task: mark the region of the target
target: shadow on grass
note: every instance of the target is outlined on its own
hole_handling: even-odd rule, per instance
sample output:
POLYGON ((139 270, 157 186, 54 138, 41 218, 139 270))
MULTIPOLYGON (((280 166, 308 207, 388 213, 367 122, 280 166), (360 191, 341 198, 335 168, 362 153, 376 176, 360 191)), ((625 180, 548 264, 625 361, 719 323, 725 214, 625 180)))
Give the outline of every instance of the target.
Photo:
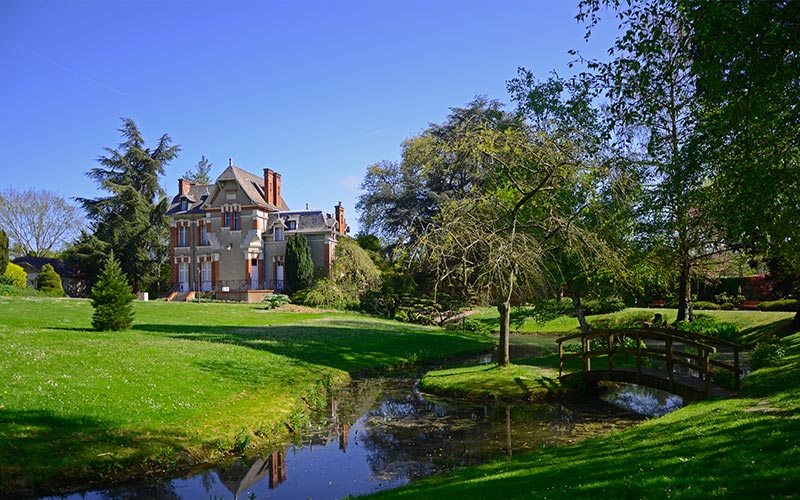
POLYGON ((263 351, 295 359, 309 364, 322 365, 352 373, 368 370, 410 365, 420 361, 453 357, 470 353, 485 351, 492 344, 489 339, 479 339, 470 334, 448 333, 375 323, 342 320, 323 324, 307 323, 300 325, 262 326, 257 327, 243 326, 232 327, 158 324, 135 324, 132 329, 166 335, 177 339, 227 344, 263 351))
POLYGON ((129 476, 132 469, 141 472, 147 470, 148 464, 144 458, 153 454, 157 450, 166 452, 165 462, 173 451, 180 448, 174 439, 153 431, 133 435, 129 432, 117 432, 109 422, 96 418, 84 416, 69 417, 46 411, 15 410, 3 408, 0 413, 0 497, 13 494, 17 498, 44 492, 43 488, 58 484, 66 491, 87 486, 88 478, 105 480, 129 476), (130 452, 132 442, 136 447, 136 452, 121 457, 121 452, 130 452))
POLYGON ((746 346, 753 347, 760 341, 769 336, 777 334, 780 335, 785 335, 789 333, 787 329, 792 322, 792 318, 787 318, 743 330, 740 335, 740 342, 746 346))

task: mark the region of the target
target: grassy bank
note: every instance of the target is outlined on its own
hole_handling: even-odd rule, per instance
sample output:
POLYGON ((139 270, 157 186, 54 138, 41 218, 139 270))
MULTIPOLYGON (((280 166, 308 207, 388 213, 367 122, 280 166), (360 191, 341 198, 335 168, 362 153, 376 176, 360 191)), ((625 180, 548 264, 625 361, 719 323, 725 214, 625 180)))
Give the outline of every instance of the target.
MULTIPOLYGON (((797 472, 800 453, 800 333, 784 338, 791 353, 776 366, 756 371, 744 379, 740 398, 699 402, 660 418, 651 420, 636 427, 602 437, 590 439, 569 447, 551 448, 478 467, 462 469, 449 474, 420 481, 400 489, 379 493, 369 498, 546 498, 550 499, 599 498, 799 498, 800 476, 797 472)), ((751 338, 780 329, 792 316, 757 312, 718 311, 722 321, 737 321, 751 338)))
POLYGON ((0 396, 0 495, 28 491, 52 490, 53 485, 82 484, 160 471, 179 470, 247 448, 265 446, 286 435, 286 429, 301 420, 308 405, 322 399, 327 386, 347 379, 351 373, 405 366, 421 361, 483 350, 492 344, 485 338, 341 313, 314 314, 267 311, 254 304, 173 304, 161 302, 136 303, 136 320, 130 331, 101 333, 90 330, 92 309, 88 301, 72 299, 0 298, 0 376, 4 382, 0 396))

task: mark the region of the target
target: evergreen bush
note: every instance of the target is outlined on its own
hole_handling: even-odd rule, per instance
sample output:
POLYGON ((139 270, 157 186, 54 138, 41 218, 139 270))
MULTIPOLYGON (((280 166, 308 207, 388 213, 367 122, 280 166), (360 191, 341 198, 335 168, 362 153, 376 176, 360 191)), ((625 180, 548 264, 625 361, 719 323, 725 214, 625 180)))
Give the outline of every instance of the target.
POLYGON ((9 240, 7 235, 4 230, 0 229, 0 276, 3 275, 9 262, 9 240))
POLYGON ((302 289, 311 287, 314 279, 314 267, 311 253, 311 249, 305 237, 301 235, 296 235, 287 239, 285 259, 285 288, 291 293, 302 289))
POLYGON ((121 269, 112 252, 108 258, 96 284, 92 287, 91 294, 92 305, 95 309, 92 320, 92 324, 95 329, 102 331, 110 330, 114 331, 127 329, 132 325, 134 314, 132 303, 134 299, 131 287, 121 269))
POLYGON ((27 274, 22 267, 16 264, 9 262, 3 275, 3 283, 9 285, 22 289, 26 288, 27 278, 27 274))
POLYGON ((41 269, 37 281, 37 287, 39 291, 47 295, 57 297, 61 297, 65 296, 61 278, 51 264, 44 264, 41 269))
POLYGON ((773 311, 790 312, 794 312, 798 311, 798 299, 779 299, 781 300, 767 301, 761 302, 757 307, 762 311, 773 311))

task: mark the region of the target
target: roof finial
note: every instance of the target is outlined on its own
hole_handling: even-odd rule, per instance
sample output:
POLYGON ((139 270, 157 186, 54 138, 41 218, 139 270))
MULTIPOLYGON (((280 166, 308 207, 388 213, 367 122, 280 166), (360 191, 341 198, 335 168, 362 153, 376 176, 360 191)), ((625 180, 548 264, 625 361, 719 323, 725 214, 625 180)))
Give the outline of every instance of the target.
POLYGON ((232 158, 229 158, 229 167, 232 167, 233 165, 233 163, 232 158))

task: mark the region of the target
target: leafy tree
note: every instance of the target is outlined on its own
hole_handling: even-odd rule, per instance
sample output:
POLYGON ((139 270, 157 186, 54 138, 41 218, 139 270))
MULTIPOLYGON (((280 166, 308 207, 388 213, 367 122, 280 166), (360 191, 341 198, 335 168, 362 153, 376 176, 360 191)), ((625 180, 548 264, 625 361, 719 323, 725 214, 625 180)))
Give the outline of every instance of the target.
MULTIPOLYGON (((800 163, 800 108, 797 104, 800 87, 800 10, 796 1, 766 1, 736 0, 721 2, 702 0, 685 0, 686 10, 692 23, 695 49, 692 69, 697 79, 698 99, 703 112, 699 113, 699 146, 715 177, 714 186, 717 215, 727 229, 726 238, 731 246, 783 261, 796 271, 800 271, 800 163)), ((792 326, 800 330, 800 311, 792 326)))
POLYGON ((468 131, 476 131, 484 127, 500 129, 508 125, 511 117, 502 111, 500 103, 479 97, 463 108, 453 108, 444 124, 432 124, 421 134, 404 142, 402 146, 402 159, 399 163, 383 161, 369 167, 361 186, 363 193, 358 199, 357 208, 360 212, 360 221, 365 232, 374 234, 386 242, 393 249, 410 243, 415 234, 440 212, 442 204, 454 199, 462 199, 468 195, 480 172, 480 160, 462 139, 468 131))
POLYGON ((194 168, 185 172, 184 178, 195 184, 211 184, 210 172, 213 165, 203 154, 200 160, 194 168))
POLYGON ((94 311, 92 319, 92 324, 95 329, 102 331, 110 330, 115 331, 127 329, 131 327, 134 317, 133 304, 134 296, 131 288, 113 252, 111 252, 97 282, 91 289, 91 300, 94 311))
POLYGON ((27 282, 27 274, 22 267, 16 264, 9 262, 3 274, 3 281, 8 284, 22 289, 26 288, 27 282))
POLYGON ((335 248, 335 258, 332 264, 331 276, 336 284, 359 299, 366 291, 377 288, 380 284, 380 271, 371 258, 368 252, 359 246, 355 240, 347 237, 340 237, 335 248))
POLYGON ((638 155, 647 180, 648 202, 642 205, 641 217, 643 229, 653 240, 663 243, 669 251, 679 276, 678 303, 678 320, 692 319, 691 290, 692 276, 703 261, 723 250, 716 227, 707 223, 710 214, 705 210, 708 193, 708 173, 694 144, 697 136, 696 117, 699 109, 696 92, 698 82, 692 70, 694 50, 692 25, 680 0, 645 0, 638 2, 615 0, 581 0, 578 20, 587 22, 587 38, 600 19, 601 7, 608 6, 616 17, 622 32, 609 50, 610 61, 588 61, 587 65, 598 87, 607 99, 609 126, 622 147, 628 148, 632 157, 638 155))
POLYGON ((83 226, 83 220, 79 209, 55 193, 44 190, 31 190, 19 191, 13 188, 9 188, 0 193, 0 224, 7 229, 12 245, 20 254, 45 257, 54 255, 79 234, 83 226))
POLYGON ((285 286, 289 292, 293 292, 312 287, 314 276, 314 267, 311 253, 311 249, 304 235, 294 235, 288 239, 286 244, 285 265, 285 286))
POLYGON ((41 292, 51 296, 60 297, 65 296, 61 278, 51 264, 44 264, 41 269, 37 281, 37 289, 41 292))
POLYGON ((9 240, 7 235, 4 230, 0 229, 0 276, 4 273, 7 266, 9 262, 9 240))
POLYGON ((99 257, 112 250, 119 256, 121 267, 136 292, 157 286, 162 264, 168 257, 168 230, 165 215, 168 202, 159 183, 159 177, 164 174, 164 166, 178 155, 180 147, 172 145, 171 137, 164 134, 153 149, 145 147, 144 139, 132 119, 125 118, 119 131, 126 140, 116 149, 106 148, 107 156, 98 157, 99 166, 91 169, 87 174, 102 189, 109 192, 109 196, 92 199, 78 199, 88 215, 92 233, 84 233, 70 254, 89 283, 93 283, 98 271, 99 257))

